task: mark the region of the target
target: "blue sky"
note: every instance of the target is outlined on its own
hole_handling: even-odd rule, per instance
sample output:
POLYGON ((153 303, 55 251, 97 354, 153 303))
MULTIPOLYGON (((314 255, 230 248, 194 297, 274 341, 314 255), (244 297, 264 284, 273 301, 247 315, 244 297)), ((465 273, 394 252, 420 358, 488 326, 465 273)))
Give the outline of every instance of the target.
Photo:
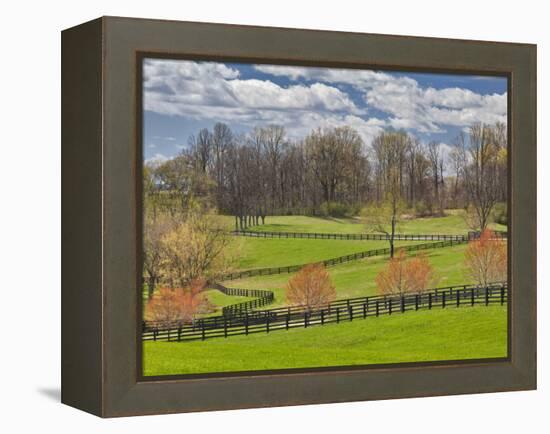
POLYGON ((162 59, 145 59, 143 97, 144 105, 144 159, 148 161, 161 161, 175 156, 187 145, 189 136, 198 132, 202 128, 211 128, 217 122, 225 122, 235 132, 245 134, 256 126, 279 124, 285 127, 289 140, 299 140, 315 128, 348 125, 358 130, 367 148, 375 136, 386 128, 403 129, 425 142, 433 140, 450 146, 457 135, 475 122, 493 123, 497 121, 506 122, 507 98, 507 79, 500 77, 397 72, 365 70, 188 61, 162 59))

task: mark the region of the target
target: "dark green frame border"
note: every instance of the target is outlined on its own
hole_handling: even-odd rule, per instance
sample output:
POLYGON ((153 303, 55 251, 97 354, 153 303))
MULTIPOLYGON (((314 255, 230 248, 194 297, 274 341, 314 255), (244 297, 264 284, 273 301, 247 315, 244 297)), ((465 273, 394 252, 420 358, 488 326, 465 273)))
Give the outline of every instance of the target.
POLYGON ((62 216, 62 402, 105 417, 131 415, 304 404, 532 389, 536 388, 536 46, 532 45, 287 29, 105 17, 62 32, 62 185, 63 193, 62 216), (144 56, 181 57, 232 61, 500 75, 509 77, 510 198, 509 214, 515 230, 510 231, 509 358, 503 359, 328 368, 168 377, 142 377, 137 357, 141 344, 138 326, 138 283, 141 241, 140 206, 141 129, 138 61, 144 56))

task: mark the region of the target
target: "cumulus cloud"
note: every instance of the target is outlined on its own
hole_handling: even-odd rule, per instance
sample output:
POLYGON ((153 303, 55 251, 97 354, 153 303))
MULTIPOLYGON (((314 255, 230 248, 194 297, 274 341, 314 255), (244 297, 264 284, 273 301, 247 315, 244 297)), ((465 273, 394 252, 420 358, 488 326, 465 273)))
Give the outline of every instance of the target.
POLYGON ((395 128, 402 128, 425 133, 442 132, 445 125, 467 127, 476 122, 493 123, 498 121, 506 123, 507 103, 507 93, 485 95, 479 94, 467 89, 455 88, 436 89, 431 87, 421 88, 416 80, 409 77, 398 76, 379 71, 294 67, 281 67, 270 65, 256 65, 256 69, 261 72, 277 76, 286 76, 292 80, 318 81, 324 83, 341 83, 351 85, 361 93, 368 106, 389 114, 389 124, 395 128))
POLYGON ((163 114, 188 116, 225 117, 233 115, 241 119, 254 116, 253 110, 263 109, 270 110, 308 110, 360 112, 348 95, 335 87, 320 83, 315 83, 307 86, 300 84, 282 87, 269 80, 247 79, 239 79, 239 71, 221 64, 204 62, 152 60, 145 61, 144 70, 145 109, 163 114))
POLYGON ((467 128, 475 122, 493 123, 497 121, 506 122, 507 94, 482 95, 466 89, 452 87, 441 89, 422 87, 411 77, 369 70, 263 65, 253 66, 257 71, 276 77, 284 77, 289 80, 268 79, 261 75, 251 78, 244 77, 237 67, 220 63, 157 59, 147 59, 144 63, 144 109, 164 115, 181 116, 191 120, 221 122, 251 128, 258 125, 283 124, 290 137, 300 139, 315 128, 347 125, 356 129, 367 144, 386 127, 403 129, 416 133, 440 133, 450 127, 467 128))

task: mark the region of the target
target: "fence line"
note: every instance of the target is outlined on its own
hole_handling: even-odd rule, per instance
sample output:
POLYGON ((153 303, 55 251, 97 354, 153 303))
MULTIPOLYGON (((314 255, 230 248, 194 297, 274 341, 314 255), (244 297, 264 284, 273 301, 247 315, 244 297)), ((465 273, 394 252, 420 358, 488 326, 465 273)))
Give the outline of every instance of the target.
MULTIPOLYGON (((220 281, 234 280, 244 278, 257 276, 290 273, 298 271, 305 266, 310 264, 300 264, 278 267, 259 268, 255 269, 238 271, 226 274, 219 277, 220 281)), ((380 248, 341 256, 316 262, 322 264, 326 267, 333 266, 348 262, 370 257, 390 254, 391 248, 380 248)), ((457 240, 451 240, 395 247, 395 251, 404 250, 408 252, 413 251, 447 247, 462 244, 468 242, 468 238, 464 238, 457 240)))
POLYGON ((313 309, 308 309, 302 306, 278 308, 255 312, 247 312, 235 317, 227 317, 223 316, 200 319, 192 324, 174 323, 152 326, 144 323, 142 340, 188 341, 260 333, 268 333, 279 330, 288 330, 292 328, 304 328, 334 323, 350 322, 356 319, 363 319, 385 315, 402 314, 408 311, 429 310, 436 308, 454 307, 497 304, 504 305, 508 299, 508 288, 506 283, 493 283, 484 287, 473 285, 466 285, 436 288, 420 294, 410 294, 399 296, 375 296, 344 299, 313 309))
POLYGON ((226 287, 218 283, 213 283, 208 286, 230 296, 234 296, 255 297, 255 299, 226 306, 222 308, 222 314, 224 317, 231 316, 235 314, 265 306, 273 302, 275 298, 274 292, 267 290, 253 289, 231 288, 226 287))
MULTIPOLYGON (((230 232, 236 236, 241 236, 257 238, 309 239, 318 239, 325 240, 329 239, 338 240, 367 240, 390 241, 390 235, 384 234, 375 234, 359 233, 355 234, 349 233, 345 234, 331 233, 285 232, 257 231, 241 230, 230 232)), ((432 234, 394 234, 394 241, 408 240, 409 241, 448 241, 446 240, 461 241, 475 239, 479 237, 479 232, 470 232, 466 235, 432 234)), ((498 231, 494 231, 495 238, 500 239, 507 239, 507 232, 498 231)))

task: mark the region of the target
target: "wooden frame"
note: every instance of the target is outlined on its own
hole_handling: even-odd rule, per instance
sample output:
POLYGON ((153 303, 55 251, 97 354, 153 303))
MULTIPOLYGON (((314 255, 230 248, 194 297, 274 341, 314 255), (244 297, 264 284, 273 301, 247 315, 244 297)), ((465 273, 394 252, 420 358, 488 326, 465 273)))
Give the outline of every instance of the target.
POLYGON ((62 35, 62 359, 62 402, 103 417, 411 397, 535 389, 536 379, 536 46, 532 45, 211 24, 105 17, 65 30, 62 35), (359 67, 421 71, 506 75, 509 79, 509 170, 509 215, 513 225, 509 241, 510 253, 509 355, 507 359, 388 365, 350 368, 255 372, 179 377, 142 378, 138 355, 141 343, 137 291, 140 272, 140 147, 140 125, 139 61, 146 52, 148 56, 255 61, 284 64, 359 67))

